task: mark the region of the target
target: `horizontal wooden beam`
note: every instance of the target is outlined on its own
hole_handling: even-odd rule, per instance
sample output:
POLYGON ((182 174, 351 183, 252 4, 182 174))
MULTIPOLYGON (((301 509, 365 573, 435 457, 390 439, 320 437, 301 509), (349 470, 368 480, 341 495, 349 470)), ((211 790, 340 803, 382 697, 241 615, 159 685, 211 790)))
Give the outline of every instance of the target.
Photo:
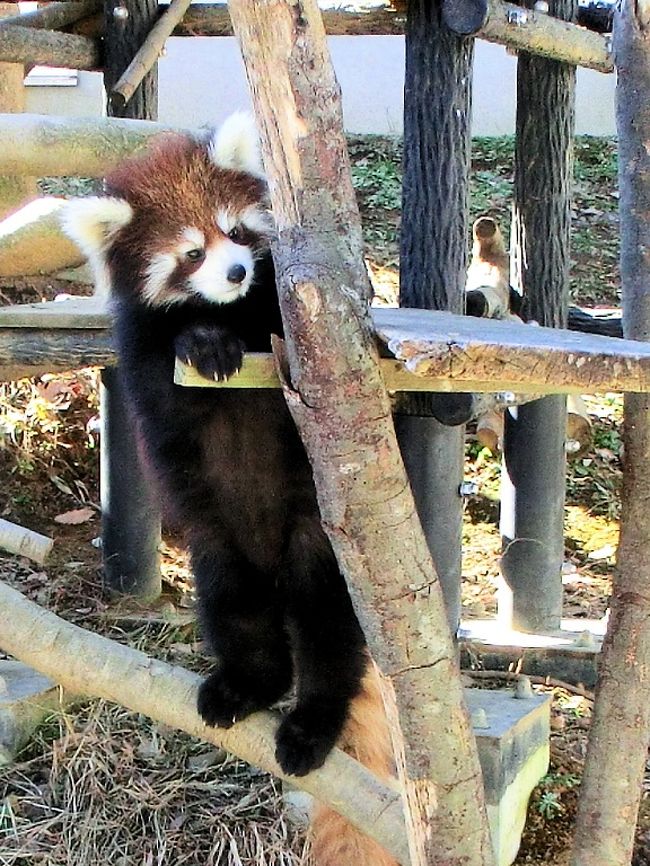
MULTIPOLYGON (((650 344, 576 332, 423 310, 374 308, 371 312, 379 340, 391 356, 382 361, 387 388, 392 391, 443 391, 555 393, 650 392, 650 344)), ((94 298, 75 298, 70 300, 0 308, 0 368, 42 368, 44 364, 53 363, 52 369, 67 369, 95 364, 113 363, 113 352, 109 343, 110 318, 102 301, 94 298)), ((248 355, 240 375, 223 384, 200 378, 193 369, 177 367, 177 382, 191 387, 278 387, 271 355, 248 355)))
POLYGON ((146 146, 151 137, 171 129, 168 125, 144 120, 99 117, 95 118, 62 117, 32 114, 0 114, 0 175, 57 176, 74 175, 84 177, 101 177, 115 164, 146 146))
POLYGON ((99 48, 97 42, 84 36, 22 26, 13 25, 0 28, 0 62, 20 63, 26 65, 45 65, 55 67, 66 67, 83 70, 93 70, 99 68, 101 61, 99 48))
MULTIPOLYGON (((405 15, 388 6, 381 7, 369 6, 361 9, 354 7, 323 10, 322 14, 327 35, 399 35, 404 33, 405 15)), ((174 36, 233 36, 233 30, 226 5, 192 4, 182 21, 178 24, 173 33, 174 36)))
POLYGON ((26 377, 32 377, 56 371, 67 371, 92 366, 109 366, 115 363, 115 352, 111 342, 110 330, 104 329, 96 330, 87 328, 76 330, 30 329, 10 329, 0 328, 0 381, 13 381, 26 377))
POLYGON ((612 73, 614 69, 610 38, 548 15, 498 0, 490 0, 487 19, 483 27, 477 34, 478 38, 503 45, 512 50, 518 50, 606 73, 612 73))
POLYGON ((102 6, 102 0, 72 0, 72 2, 53 2, 36 10, 5 18, 0 21, 0 30, 16 25, 39 29, 51 29, 55 30, 62 29, 101 10, 102 6))
MULTIPOLYGON (((478 38, 505 45, 513 50, 520 50, 608 73, 614 71, 609 38, 574 24, 500 0, 490 0, 485 26, 477 34, 478 38)), ((85 36, 45 31, 34 32, 34 27, 17 26, 13 23, 0 28, 0 61, 68 67, 79 69, 96 69, 100 62, 97 42, 85 36)), ((405 16, 387 6, 360 11, 344 9, 324 10, 323 17, 328 35, 402 34, 404 29, 405 16)), ((232 28, 226 6, 193 4, 172 35, 187 36, 197 35, 232 36, 232 28)), ((11 22, 20 21, 17 15, 11 22)))

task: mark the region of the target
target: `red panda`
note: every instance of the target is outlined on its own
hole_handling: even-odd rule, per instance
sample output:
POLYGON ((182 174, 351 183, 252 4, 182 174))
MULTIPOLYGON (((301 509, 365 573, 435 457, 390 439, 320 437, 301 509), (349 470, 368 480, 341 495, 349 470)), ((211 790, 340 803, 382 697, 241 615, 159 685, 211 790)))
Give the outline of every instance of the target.
MULTIPOLYGON (((238 373, 244 351, 270 351, 271 334, 283 334, 269 245, 272 227, 254 130, 250 122, 235 114, 214 136, 163 135, 142 155, 128 161, 107 175, 104 196, 73 200, 65 207, 64 228, 92 261, 100 285, 109 286, 120 372, 148 460, 175 521, 185 531, 196 583, 201 628, 217 659, 213 670, 200 687, 197 707, 206 724, 227 727, 257 710, 273 705, 295 684, 296 703, 282 720, 277 734, 276 759, 285 773, 300 776, 320 766, 338 741, 384 778, 391 776, 391 750, 379 692, 362 633, 334 555, 321 524, 310 465, 280 390, 186 389, 173 384, 173 365, 177 355, 204 375, 221 380, 238 373)), ((319 866, 387 866, 394 860, 332 813, 319 809, 314 821, 314 848, 319 866)))

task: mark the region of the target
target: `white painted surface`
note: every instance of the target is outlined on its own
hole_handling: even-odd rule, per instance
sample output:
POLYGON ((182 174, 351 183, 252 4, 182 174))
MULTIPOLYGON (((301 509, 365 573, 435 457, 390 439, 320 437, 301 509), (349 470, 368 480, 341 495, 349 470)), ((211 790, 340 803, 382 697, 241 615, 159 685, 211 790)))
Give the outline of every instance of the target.
MULTIPOLYGON (((171 38, 159 65, 159 116, 162 121, 187 126, 218 122, 233 110, 250 105, 242 62, 234 38, 171 38)), ((329 37, 332 58, 342 90, 345 127, 349 132, 399 134, 402 130, 404 40, 401 36, 329 37)), ((514 130, 516 84, 516 59, 499 46, 477 40, 475 57, 472 134, 485 136, 511 134, 514 130)), ((576 114, 578 134, 615 135, 614 112, 614 76, 579 69, 576 114)), ((80 73, 78 87, 30 87, 27 94, 29 111, 65 115, 90 115, 102 112, 101 77, 98 73, 80 73)))

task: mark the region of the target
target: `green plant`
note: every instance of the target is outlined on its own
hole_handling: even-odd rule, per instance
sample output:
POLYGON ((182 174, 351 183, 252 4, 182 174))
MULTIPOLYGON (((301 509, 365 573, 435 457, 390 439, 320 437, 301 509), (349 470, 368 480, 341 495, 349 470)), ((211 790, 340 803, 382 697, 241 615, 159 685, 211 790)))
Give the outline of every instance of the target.
POLYGON ((537 808, 540 814, 547 820, 552 820, 564 810, 558 794, 551 791, 544 791, 539 798, 537 808))

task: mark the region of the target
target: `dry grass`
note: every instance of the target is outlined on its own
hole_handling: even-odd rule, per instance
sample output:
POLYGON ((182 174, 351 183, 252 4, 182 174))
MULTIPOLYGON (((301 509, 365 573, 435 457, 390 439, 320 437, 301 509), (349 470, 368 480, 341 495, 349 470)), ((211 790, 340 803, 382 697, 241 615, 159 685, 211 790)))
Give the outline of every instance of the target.
POLYGON ((95 866, 99 863, 114 866, 197 866, 298 866, 306 861, 304 837, 288 826, 283 813, 278 784, 272 778, 192 739, 102 701, 86 704, 76 712, 51 719, 18 763, 0 771, 0 865, 5 866, 95 866))

